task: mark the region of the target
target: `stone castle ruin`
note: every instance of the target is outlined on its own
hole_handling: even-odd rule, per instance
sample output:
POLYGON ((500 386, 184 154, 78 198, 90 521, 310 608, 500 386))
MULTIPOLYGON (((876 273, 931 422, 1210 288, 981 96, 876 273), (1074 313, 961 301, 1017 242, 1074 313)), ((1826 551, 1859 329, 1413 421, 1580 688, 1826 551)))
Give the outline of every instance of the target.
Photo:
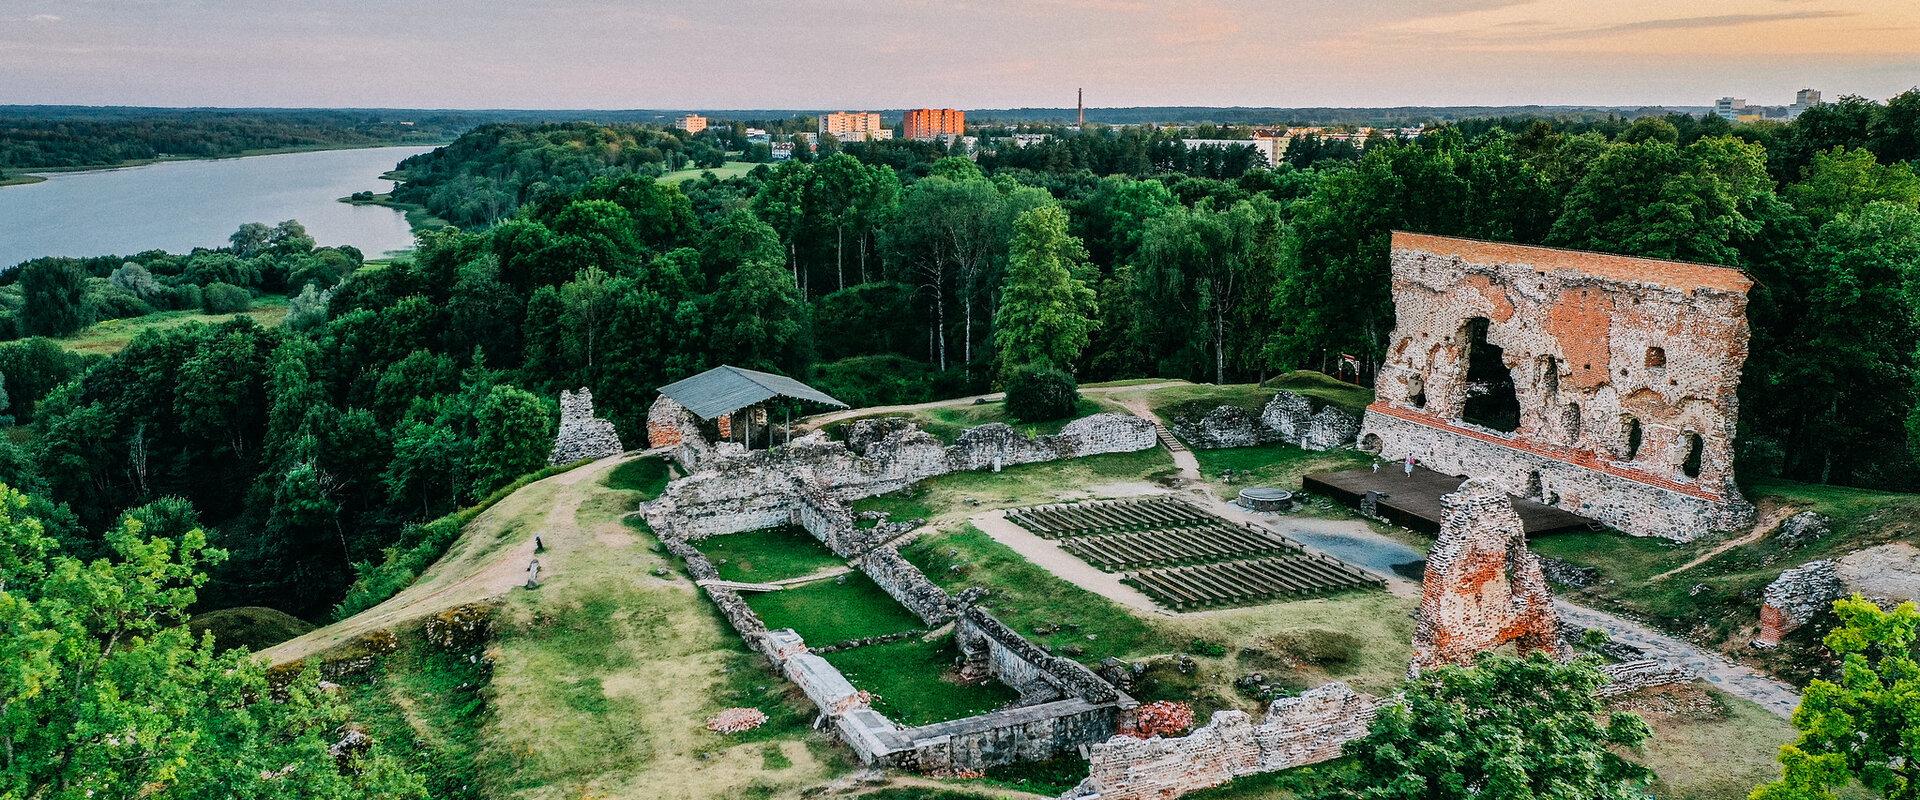
POLYGON ((1391 257, 1396 323, 1359 439, 1362 449, 1396 460, 1410 456, 1438 472, 1494 479, 1517 494, 1588 517, 1629 533, 1686 541, 1714 530, 1731 530, 1750 524, 1754 512, 1735 487, 1732 466, 1739 378, 1750 340, 1745 314, 1750 278, 1731 268, 1395 232, 1391 257))
POLYGON ((1557 657, 1564 655, 1559 622, 1540 558, 1527 548, 1522 523, 1504 487, 1481 479, 1469 479, 1458 491, 1443 498, 1444 515, 1442 529, 1428 557, 1421 603, 1417 618, 1410 672, 1448 665, 1470 665, 1476 654, 1513 642, 1522 654, 1541 651, 1557 657))
POLYGON ((597 459, 620 454, 625 449, 612 422, 595 416, 592 395, 590 388, 582 387, 576 392, 562 390, 560 396, 561 418, 549 462, 554 465, 566 464, 583 459, 597 459))

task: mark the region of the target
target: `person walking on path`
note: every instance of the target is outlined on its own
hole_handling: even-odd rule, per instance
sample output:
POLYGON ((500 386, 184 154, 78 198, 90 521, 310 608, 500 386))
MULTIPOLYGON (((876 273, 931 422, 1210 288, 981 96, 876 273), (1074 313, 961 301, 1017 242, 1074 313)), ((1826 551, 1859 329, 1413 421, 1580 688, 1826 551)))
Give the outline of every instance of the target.
POLYGON ((527 580, 525 586, 528 589, 534 589, 538 587, 538 582, 540 566, 538 558, 531 560, 527 569, 527 580))
POLYGON ((1404 473, 1406 477, 1411 478, 1417 461, 1413 455, 1409 454, 1406 458, 1404 464, 1404 473))

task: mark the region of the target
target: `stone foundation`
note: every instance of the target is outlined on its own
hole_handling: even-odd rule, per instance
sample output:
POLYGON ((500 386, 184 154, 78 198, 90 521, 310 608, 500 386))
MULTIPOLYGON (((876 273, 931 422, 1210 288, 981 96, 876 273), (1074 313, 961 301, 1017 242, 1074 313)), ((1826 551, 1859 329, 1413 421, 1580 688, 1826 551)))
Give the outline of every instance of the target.
POLYGON ((1373 696, 1356 693, 1344 683, 1335 682, 1271 704, 1265 719, 1257 723, 1243 711, 1217 711, 1207 725, 1184 737, 1141 739, 1118 736, 1091 748, 1089 777, 1064 796, 1073 800, 1165 800, 1248 776, 1321 762, 1339 757, 1346 742, 1363 736, 1382 702, 1373 696))
POLYGON ((1837 560, 1818 560, 1785 571, 1765 589, 1759 618, 1760 632, 1752 644, 1762 647, 1778 646, 1785 636, 1829 609, 1834 601, 1856 593, 1883 606, 1890 607, 1902 601, 1920 600, 1920 549, 1910 544, 1896 542, 1856 551, 1837 560))
POLYGON ((1752 526, 1754 510, 1741 496, 1712 496, 1689 484, 1639 473, 1575 454, 1555 452, 1492 432, 1400 410, 1377 406, 1367 411, 1360 446, 1389 461, 1400 461, 1412 454, 1419 464, 1439 472, 1496 480, 1510 492, 1588 517, 1629 534, 1657 537, 1686 542, 1712 532, 1738 530, 1752 526))

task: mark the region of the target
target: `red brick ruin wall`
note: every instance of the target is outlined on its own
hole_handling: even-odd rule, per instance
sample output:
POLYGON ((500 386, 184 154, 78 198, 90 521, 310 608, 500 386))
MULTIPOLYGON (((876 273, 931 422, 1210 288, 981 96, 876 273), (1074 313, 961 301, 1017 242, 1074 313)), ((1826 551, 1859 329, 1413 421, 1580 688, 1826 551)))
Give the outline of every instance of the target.
POLYGON ((1550 483, 1535 498, 1594 517, 1629 532, 1687 539, 1711 529, 1738 525, 1751 511, 1734 487, 1731 463, 1737 415, 1737 389, 1750 338, 1745 317, 1747 278, 1734 269, 1396 232, 1391 259, 1397 322, 1376 385, 1376 401, 1361 442, 1391 459, 1411 454, 1442 472, 1499 478, 1515 493, 1529 494, 1535 471, 1550 483), (1463 418, 1470 394, 1483 389, 1467 382, 1470 323, 1478 317, 1487 320, 1486 344, 1499 347, 1519 405, 1518 429, 1508 432, 1467 424, 1463 418), (1693 497, 1685 515, 1634 528, 1635 511, 1662 497, 1648 488, 1693 497), (1489 451, 1469 439, 1480 439, 1525 456, 1489 451), (1555 475, 1558 464, 1597 474, 1555 475), (1689 475, 1687 464, 1698 442, 1698 474, 1689 475))
POLYGON ((1413 670, 1471 663, 1475 654, 1513 642, 1523 654, 1537 651, 1561 656, 1558 615, 1539 558, 1526 547, 1522 524, 1504 488, 1489 481, 1469 480, 1455 493, 1443 498, 1444 514, 1442 529, 1428 559, 1414 638, 1413 670))

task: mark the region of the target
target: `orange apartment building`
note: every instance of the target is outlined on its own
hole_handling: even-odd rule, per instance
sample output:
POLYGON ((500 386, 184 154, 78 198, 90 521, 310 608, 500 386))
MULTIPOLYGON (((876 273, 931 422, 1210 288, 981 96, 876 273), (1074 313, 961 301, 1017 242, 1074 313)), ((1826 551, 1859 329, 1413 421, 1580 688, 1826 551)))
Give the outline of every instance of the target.
POLYGON ((903 134, 905 138, 915 140, 928 140, 946 136, 962 136, 965 130, 964 112, 956 109, 937 109, 925 108, 906 111, 903 123, 903 134))

